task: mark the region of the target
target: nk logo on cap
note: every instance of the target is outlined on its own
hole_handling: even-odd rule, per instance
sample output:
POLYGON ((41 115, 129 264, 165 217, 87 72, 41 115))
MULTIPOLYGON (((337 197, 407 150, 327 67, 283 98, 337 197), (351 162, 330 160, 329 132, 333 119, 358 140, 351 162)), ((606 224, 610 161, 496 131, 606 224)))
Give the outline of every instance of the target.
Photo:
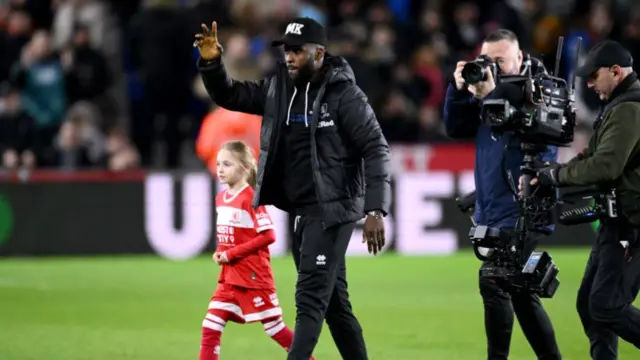
POLYGON ((304 26, 303 24, 295 23, 289 23, 286 28, 285 35, 289 34, 302 35, 301 31, 304 26))

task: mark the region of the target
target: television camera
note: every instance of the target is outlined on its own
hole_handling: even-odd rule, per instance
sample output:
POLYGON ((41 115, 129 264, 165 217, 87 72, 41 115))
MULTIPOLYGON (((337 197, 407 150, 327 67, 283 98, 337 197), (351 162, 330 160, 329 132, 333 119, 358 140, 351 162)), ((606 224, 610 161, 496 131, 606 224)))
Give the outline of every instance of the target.
MULTIPOLYGON (((554 76, 543 72, 533 75, 531 68, 531 59, 528 54, 525 59, 526 75, 502 75, 498 77, 498 84, 492 94, 487 98, 483 100, 481 117, 484 124, 488 126, 496 133, 512 132, 522 141, 526 143, 562 146, 570 144, 573 140, 576 117, 574 105, 575 101, 575 79, 572 75, 570 83, 557 76, 560 58, 556 58, 556 67, 554 76)), ((559 44, 561 52, 562 39, 559 44)))
MULTIPOLYGON (((523 154, 523 162, 520 168, 523 175, 523 189, 519 195, 511 173, 505 180, 518 200, 519 213, 516 229, 507 231, 474 223, 469 234, 477 258, 484 261, 490 261, 491 265, 482 267, 480 276, 493 279, 514 290, 533 292, 544 298, 552 298, 560 284, 557 278, 559 271, 548 252, 533 250, 527 243, 527 233, 533 229, 540 231, 553 222, 553 210, 557 202, 556 190, 544 194, 542 188, 532 189, 530 182, 540 165, 538 154, 547 150, 547 146, 566 146, 573 141, 576 116, 575 107, 575 75, 566 81, 558 76, 564 37, 559 37, 554 74, 550 76, 547 72, 532 73, 531 59, 528 54, 524 59, 525 71, 523 75, 505 75, 496 73, 496 88, 483 102, 481 112, 482 123, 496 133, 511 134, 519 141, 518 145, 523 154)), ((468 213, 470 200, 468 196, 458 199, 460 209, 468 213)), ((478 74, 474 79, 480 77, 479 72, 470 66, 469 74, 478 74)), ((579 37, 576 52, 580 49, 581 41, 579 37)), ((501 161, 504 168, 505 155, 501 161)))

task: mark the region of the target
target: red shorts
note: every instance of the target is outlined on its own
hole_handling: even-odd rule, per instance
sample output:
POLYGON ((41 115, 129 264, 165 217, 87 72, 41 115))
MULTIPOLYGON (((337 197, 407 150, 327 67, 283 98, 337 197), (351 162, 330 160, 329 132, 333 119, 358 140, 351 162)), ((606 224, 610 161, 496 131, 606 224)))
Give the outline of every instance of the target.
POLYGON ((275 289, 251 289, 220 283, 211 299, 208 309, 210 313, 212 310, 225 311, 232 315, 229 320, 240 323, 248 323, 261 321, 282 316, 282 310, 279 304, 275 289))

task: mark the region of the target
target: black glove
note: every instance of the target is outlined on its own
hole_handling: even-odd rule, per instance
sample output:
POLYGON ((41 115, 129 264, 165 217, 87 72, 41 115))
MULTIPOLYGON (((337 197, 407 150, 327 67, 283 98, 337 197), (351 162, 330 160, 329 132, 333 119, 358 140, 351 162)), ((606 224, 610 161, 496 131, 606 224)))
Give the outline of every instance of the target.
POLYGON ((545 186, 558 186, 558 173, 561 165, 556 163, 552 163, 537 170, 537 176, 539 184, 545 186))

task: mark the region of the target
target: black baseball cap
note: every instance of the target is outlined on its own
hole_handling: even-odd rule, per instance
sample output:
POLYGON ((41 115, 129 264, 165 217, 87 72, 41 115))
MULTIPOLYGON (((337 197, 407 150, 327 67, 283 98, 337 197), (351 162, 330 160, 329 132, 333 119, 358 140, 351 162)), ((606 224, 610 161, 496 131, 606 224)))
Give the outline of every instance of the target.
POLYGON ((324 27, 316 21, 307 17, 297 18, 288 23, 285 29, 283 37, 272 42, 272 46, 278 46, 282 45, 293 46, 301 46, 307 43, 316 44, 325 46, 327 42, 327 35, 324 27))
POLYGON ((601 68, 608 68, 617 65, 621 67, 633 67, 633 58, 629 51, 616 41, 606 40, 596 45, 589 52, 583 65, 576 69, 575 75, 579 77, 588 77, 597 70, 601 68))

